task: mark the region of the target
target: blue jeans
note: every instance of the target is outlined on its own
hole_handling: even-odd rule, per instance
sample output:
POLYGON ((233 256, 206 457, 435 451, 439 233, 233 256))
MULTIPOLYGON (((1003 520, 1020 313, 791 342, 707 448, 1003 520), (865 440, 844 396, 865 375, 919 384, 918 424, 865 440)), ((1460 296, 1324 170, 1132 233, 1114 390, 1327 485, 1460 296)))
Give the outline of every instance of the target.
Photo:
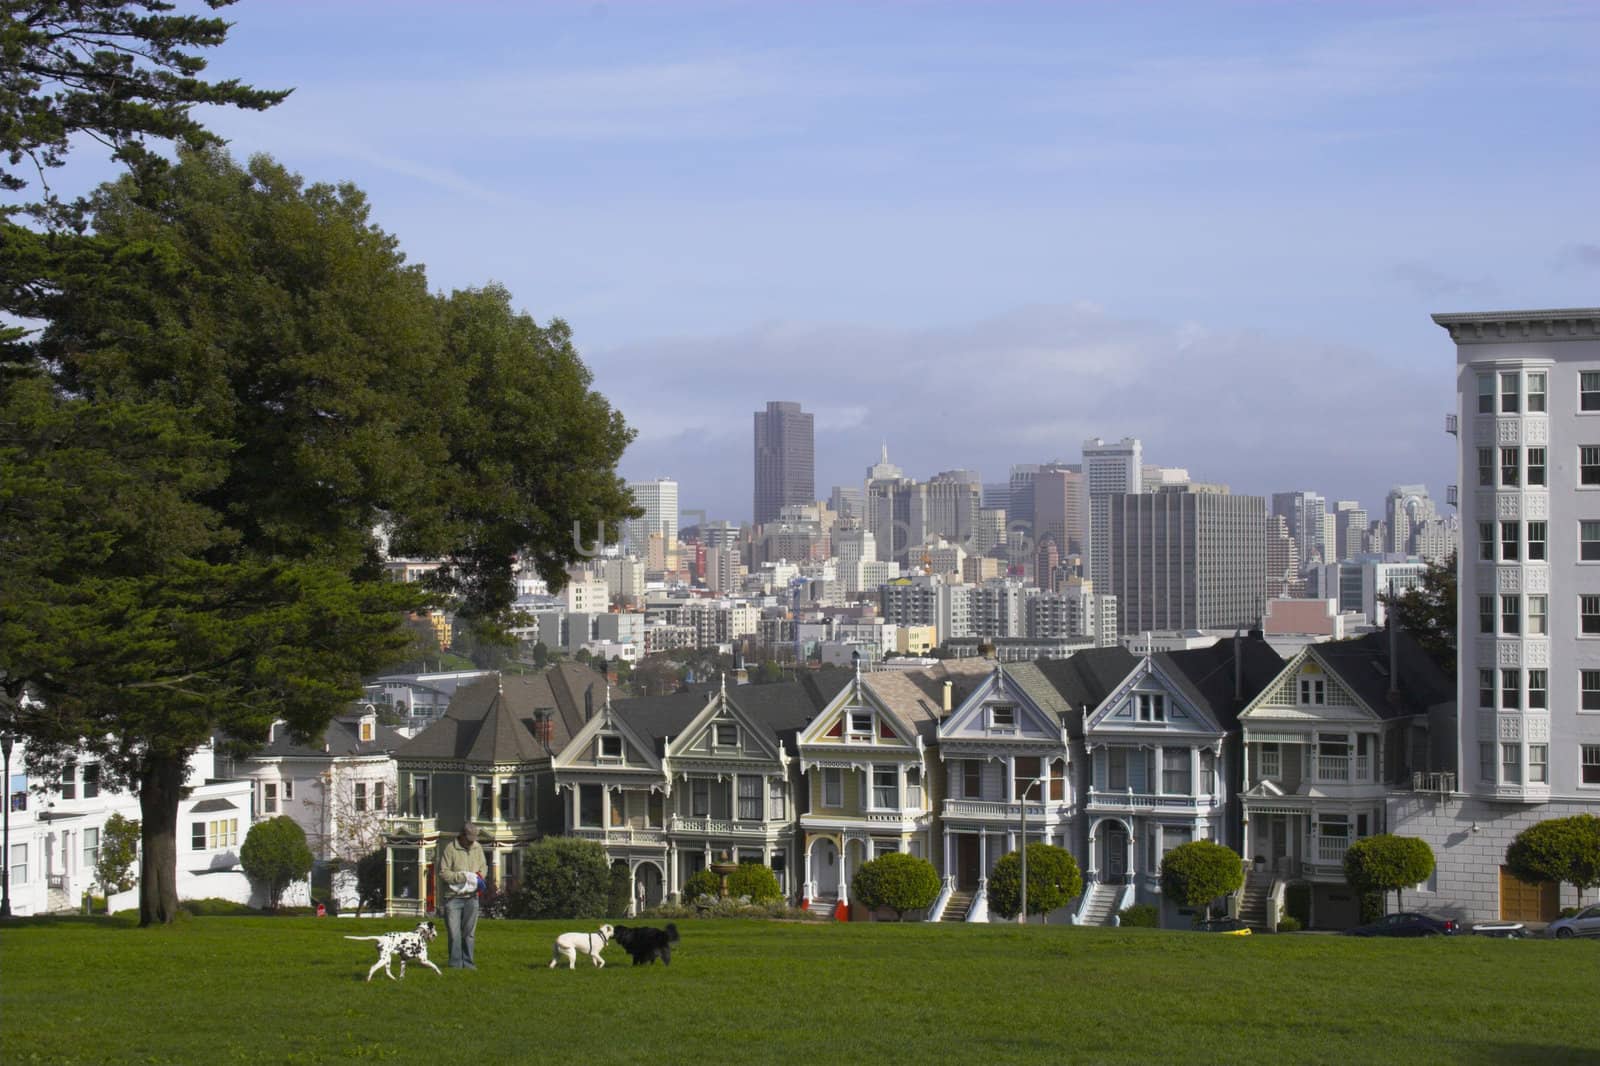
POLYGON ((475 896, 449 898, 445 904, 445 921, 449 945, 449 966, 455 968, 466 966, 475 966, 474 951, 475 932, 480 904, 475 896))

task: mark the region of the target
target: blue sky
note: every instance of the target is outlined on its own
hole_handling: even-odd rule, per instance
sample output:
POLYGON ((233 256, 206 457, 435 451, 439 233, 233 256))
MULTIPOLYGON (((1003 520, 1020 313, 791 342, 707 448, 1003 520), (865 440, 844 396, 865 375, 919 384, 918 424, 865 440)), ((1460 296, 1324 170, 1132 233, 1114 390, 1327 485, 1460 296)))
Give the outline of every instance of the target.
POLYGON ((965 466, 1000 481, 1011 463, 1075 458, 1085 436, 1142 436, 1147 457, 1253 493, 1304 487, 1378 506, 1390 483, 1455 481, 1455 457, 1441 417, 1453 407, 1453 348, 1427 314, 1440 311, 1600 303, 1599 4, 557 4, 244 0, 226 14, 238 24, 211 71, 296 92, 275 111, 213 118, 240 155, 265 150, 313 179, 352 179, 371 194, 377 219, 444 290, 501 281, 536 318, 566 317, 602 389, 641 432, 622 465, 627 477, 677 476, 684 505, 735 519, 749 515, 751 413, 769 399, 796 399, 818 414, 818 489, 860 478, 882 439, 912 475, 965 466))

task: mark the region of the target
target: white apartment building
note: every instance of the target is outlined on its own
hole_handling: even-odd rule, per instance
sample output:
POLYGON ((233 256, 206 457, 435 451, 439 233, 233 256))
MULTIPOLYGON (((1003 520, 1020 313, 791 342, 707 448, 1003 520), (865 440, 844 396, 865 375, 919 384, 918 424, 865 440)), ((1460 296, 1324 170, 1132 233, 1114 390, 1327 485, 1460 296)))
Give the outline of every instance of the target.
POLYGON ((1109 591, 1111 587, 1109 554, 1106 549, 1109 536, 1107 499, 1114 494, 1139 493, 1143 491, 1142 444, 1138 438, 1127 437, 1111 445, 1100 438, 1085 440, 1082 453, 1083 485, 1088 497, 1090 521, 1087 552, 1090 563, 1090 576, 1097 587, 1109 591))
POLYGON ((628 553, 640 559, 645 559, 649 535, 654 534, 662 535, 666 551, 674 550, 677 545, 679 510, 679 486, 675 479, 659 478, 653 481, 629 482, 625 485, 633 495, 635 503, 644 511, 643 517, 624 522, 623 543, 628 553))
POLYGON ((1457 412, 1447 423, 1457 434, 1463 487, 1459 500, 1463 545, 1458 572, 1459 777, 1453 782, 1418 782, 1430 789, 1391 797, 1392 831, 1427 838, 1440 862, 1433 889, 1438 907, 1471 918, 1549 919, 1563 903, 1577 903, 1571 888, 1523 884, 1503 870, 1505 849, 1520 829, 1549 818, 1600 812, 1600 308, 1433 315, 1457 345, 1457 412))

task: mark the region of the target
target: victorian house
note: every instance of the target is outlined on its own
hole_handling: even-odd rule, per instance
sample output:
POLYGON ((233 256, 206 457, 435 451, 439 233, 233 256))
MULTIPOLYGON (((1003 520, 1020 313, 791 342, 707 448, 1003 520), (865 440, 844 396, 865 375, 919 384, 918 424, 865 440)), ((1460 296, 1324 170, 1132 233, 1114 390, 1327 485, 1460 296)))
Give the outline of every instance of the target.
POLYGON ((1385 823, 1386 798, 1393 790, 1411 787, 1414 775, 1449 767, 1456 709, 1454 687, 1407 633, 1394 629, 1353 640, 1313 645, 1298 653, 1240 715, 1245 753, 1243 776, 1244 855, 1252 864, 1252 879, 1265 883, 1270 902, 1262 924, 1274 927, 1287 885, 1298 882, 1310 886, 1309 919, 1318 927, 1342 928, 1359 922, 1359 902, 1344 880, 1343 859, 1352 840, 1390 831, 1385 823))

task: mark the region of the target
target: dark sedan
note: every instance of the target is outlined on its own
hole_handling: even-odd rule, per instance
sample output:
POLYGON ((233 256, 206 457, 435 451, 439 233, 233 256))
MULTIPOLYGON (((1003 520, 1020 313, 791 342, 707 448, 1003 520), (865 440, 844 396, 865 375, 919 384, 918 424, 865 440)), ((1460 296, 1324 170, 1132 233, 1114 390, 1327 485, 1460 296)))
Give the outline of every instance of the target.
POLYGON ((1419 937, 1457 934, 1459 928, 1456 922, 1450 919, 1439 919, 1416 913, 1402 913, 1390 914, 1374 923, 1345 930, 1343 935, 1370 937, 1376 936, 1393 937, 1419 937))

